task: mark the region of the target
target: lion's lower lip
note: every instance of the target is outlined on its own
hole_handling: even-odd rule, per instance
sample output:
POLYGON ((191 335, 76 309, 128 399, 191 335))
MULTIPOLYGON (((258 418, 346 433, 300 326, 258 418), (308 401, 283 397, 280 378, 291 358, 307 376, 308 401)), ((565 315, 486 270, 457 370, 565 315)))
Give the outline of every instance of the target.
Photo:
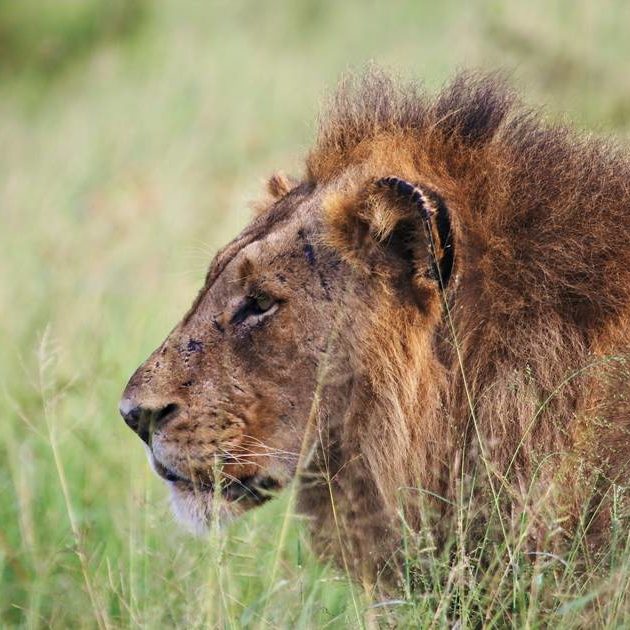
POLYGON ((156 473, 162 478, 170 482, 181 482, 188 483, 192 484, 192 481, 178 475, 173 471, 165 466, 154 456, 152 456, 152 462, 156 473))
MULTIPOLYGON (((248 500, 257 503, 262 503, 271 498, 271 493, 280 488, 279 482, 273 478, 254 475, 240 479, 234 478, 225 480, 221 485, 221 495, 226 501, 248 500)), ((214 483, 210 481, 192 480, 179 475, 162 464, 153 457, 155 470, 159 476, 169 482, 177 484, 195 492, 214 493, 215 489, 214 483)))

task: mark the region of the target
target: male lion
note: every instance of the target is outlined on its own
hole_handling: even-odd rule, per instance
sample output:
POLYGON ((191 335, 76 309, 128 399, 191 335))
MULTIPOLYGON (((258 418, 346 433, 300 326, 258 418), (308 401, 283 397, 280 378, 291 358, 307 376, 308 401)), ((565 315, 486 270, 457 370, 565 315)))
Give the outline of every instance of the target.
POLYGON ((457 534, 461 540, 504 539, 516 528, 527 546, 558 549, 576 535, 585 541, 584 552, 601 550, 614 523, 625 517, 624 484, 628 481, 630 400, 627 357, 630 334, 630 159, 609 142, 576 135, 563 126, 543 124, 494 77, 459 76, 434 99, 413 86, 401 87, 379 74, 343 84, 322 121, 318 138, 299 182, 277 174, 268 182, 269 196, 240 235, 215 256, 197 299, 179 324, 130 379, 119 407, 125 421, 147 444, 154 469, 170 487, 175 514, 199 531, 219 513, 238 514, 265 501, 295 477, 298 510, 308 516, 319 548, 338 555, 357 576, 374 578, 379 571, 396 574, 403 537, 429 529, 438 547, 457 534))

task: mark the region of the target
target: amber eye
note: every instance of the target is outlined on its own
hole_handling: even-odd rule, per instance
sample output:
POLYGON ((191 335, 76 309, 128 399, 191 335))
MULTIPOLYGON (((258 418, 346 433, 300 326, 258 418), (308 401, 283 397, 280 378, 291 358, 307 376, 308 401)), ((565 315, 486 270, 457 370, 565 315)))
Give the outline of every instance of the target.
POLYGON ((260 292, 253 295, 247 296, 233 315, 230 321, 231 324, 237 325, 246 320, 251 316, 260 316, 269 311, 277 304, 277 300, 267 293, 260 292))
POLYGON ((259 312, 265 312, 269 310, 274 304, 274 300, 269 294, 265 293, 258 293, 254 299, 255 300, 255 304, 259 312))

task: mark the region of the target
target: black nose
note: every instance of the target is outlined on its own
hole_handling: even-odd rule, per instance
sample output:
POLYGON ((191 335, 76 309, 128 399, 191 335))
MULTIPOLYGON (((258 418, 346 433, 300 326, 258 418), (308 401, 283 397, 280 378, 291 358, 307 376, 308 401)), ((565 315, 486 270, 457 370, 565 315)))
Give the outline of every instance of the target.
POLYGON ((120 412, 127 425, 146 443, 150 445, 151 436, 154 431, 162 427, 171 419, 176 415, 179 409, 178 405, 174 403, 170 403, 162 407, 155 408, 145 407, 138 404, 130 398, 124 398, 120 401, 119 408, 120 412))

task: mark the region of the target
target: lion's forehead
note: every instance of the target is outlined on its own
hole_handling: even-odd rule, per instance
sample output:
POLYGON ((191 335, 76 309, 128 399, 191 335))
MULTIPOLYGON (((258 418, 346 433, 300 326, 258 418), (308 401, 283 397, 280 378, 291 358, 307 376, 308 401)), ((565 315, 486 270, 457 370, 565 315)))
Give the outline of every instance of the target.
POLYGON ((242 275, 247 271, 254 274, 264 274, 275 271, 282 271, 289 275, 294 270, 301 256, 306 264, 310 261, 304 246, 305 239, 316 243, 315 234, 319 228, 317 213, 317 200, 309 198, 297 206, 291 217, 283 221, 269 226, 268 230, 260 234, 255 240, 242 242, 240 248, 232 250, 230 260, 224 261, 216 258, 212 265, 221 265, 222 269, 211 284, 207 283, 203 290, 204 294, 220 304, 242 290, 242 275), (291 264, 287 264, 287 259, 291 259, 291 264))

